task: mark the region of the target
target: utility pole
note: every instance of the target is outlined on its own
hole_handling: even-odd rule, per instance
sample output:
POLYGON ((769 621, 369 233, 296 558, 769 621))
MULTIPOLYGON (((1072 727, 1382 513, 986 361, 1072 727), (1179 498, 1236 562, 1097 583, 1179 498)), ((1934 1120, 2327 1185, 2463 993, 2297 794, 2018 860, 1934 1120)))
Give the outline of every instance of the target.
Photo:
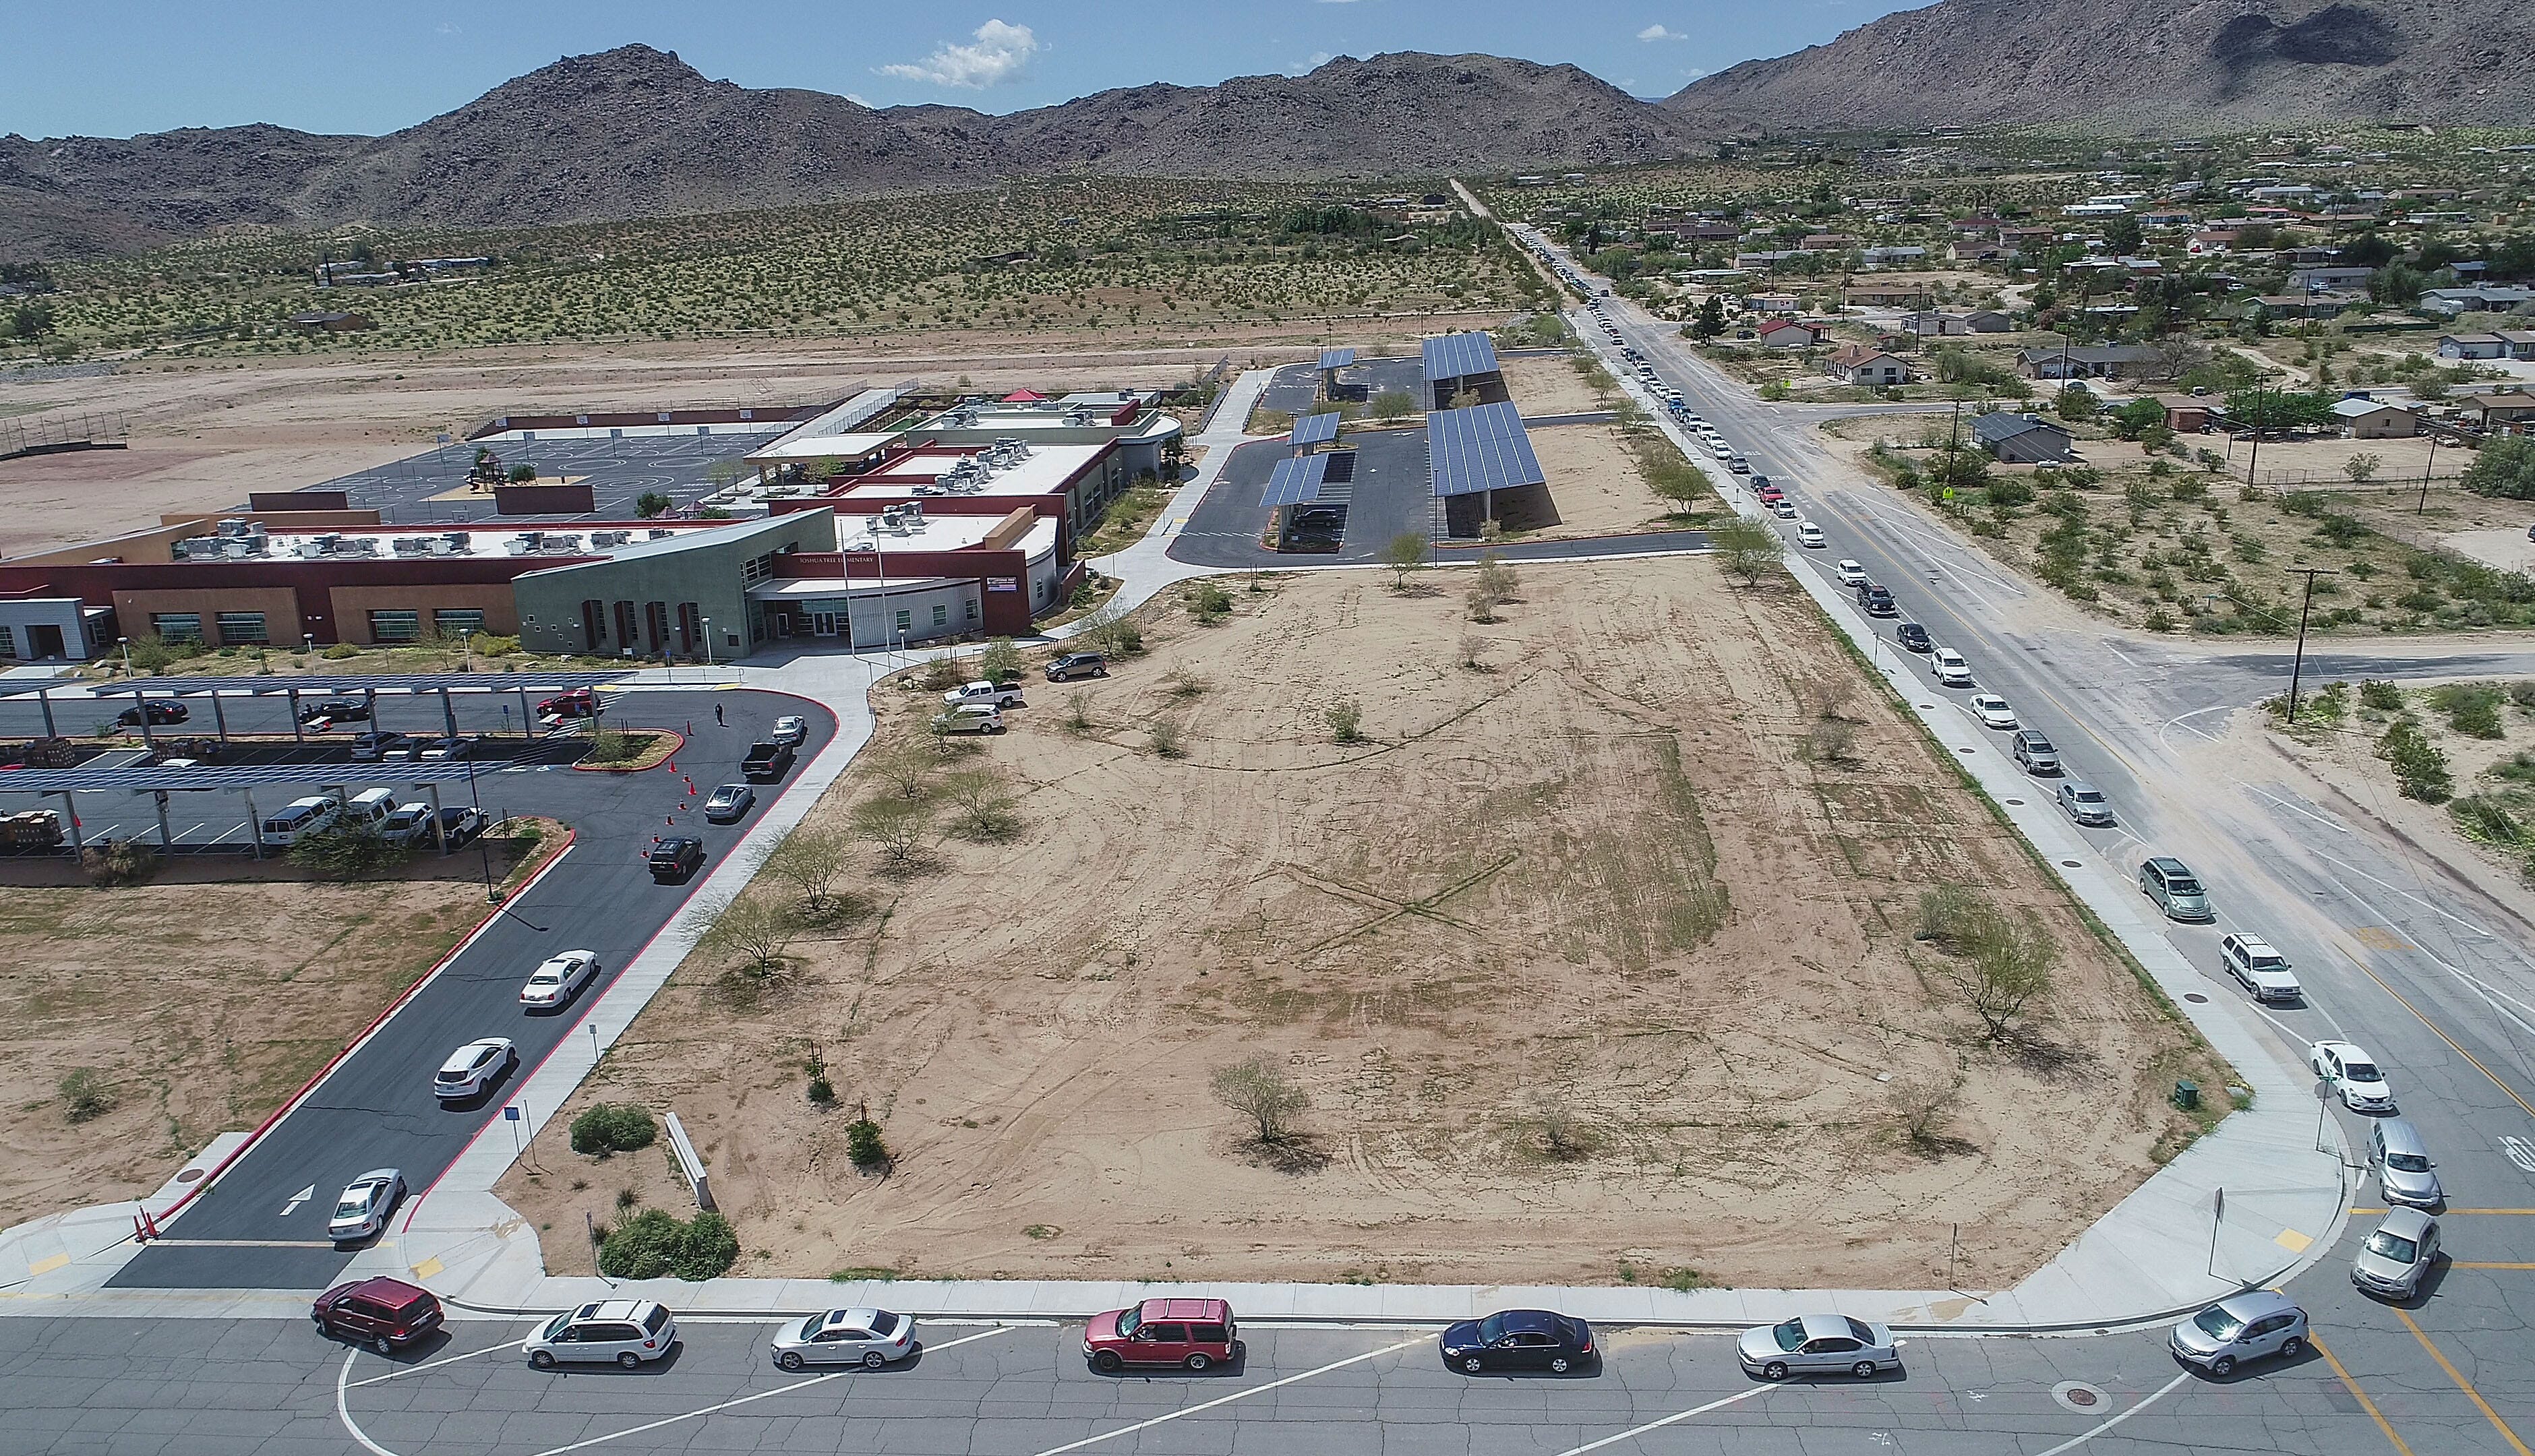
POLYGON ((2416 507, 2416 516, 2425 514, 2427 493, 2434 469, 2438 437, 2434 432, 2429 435, 2430 446, 2428 462, 2425 467, 2418 503, 2416 507))
POLYGON ((2306 580, 2287 712, 2287 720, 2292 724, 2296 722, 2302 674, 2303 654, 2316 579, 2320 575, 2337 575, 2335 571, 2314 568, 2290 568, 2288 574, 2303 575, 2306 580))
POLYGON ((2246 482, 2249 487, 2255 484, 2257 466, 2258 458, 2258 449, 2262 432, 2262 391, 2257 383, 2255 393, 2255 411, 2254 433, 2246 482))

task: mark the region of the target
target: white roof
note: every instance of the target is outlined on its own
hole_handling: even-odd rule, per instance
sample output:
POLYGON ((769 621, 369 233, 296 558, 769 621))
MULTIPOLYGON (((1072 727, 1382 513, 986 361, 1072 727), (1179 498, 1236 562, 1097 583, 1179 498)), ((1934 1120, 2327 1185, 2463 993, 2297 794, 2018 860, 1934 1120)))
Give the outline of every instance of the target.
POLYGON ((2355 418, 2382 411, 2401 411, 2401 406, 2389 402, 2366 398, 2345 398, 2334 402, 2330 409, 2335 415, 2345 418, 2355 418))
POLYGON ((751 453, 745 458, 750 461, 782 461, 830 458, 848 459, 864 455, 899 438, 900 431, 885 431, 786 437, 751 453))

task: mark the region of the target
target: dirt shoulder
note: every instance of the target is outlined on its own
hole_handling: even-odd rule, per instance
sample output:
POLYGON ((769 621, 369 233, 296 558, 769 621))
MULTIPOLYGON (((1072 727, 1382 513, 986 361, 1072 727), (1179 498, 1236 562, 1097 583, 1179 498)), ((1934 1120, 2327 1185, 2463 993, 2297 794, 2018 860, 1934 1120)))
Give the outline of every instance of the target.
MULTIPOLYGON (((808 817, 815 832, 899 794, 897 761, 933 817, 914 871, 884 872, 867 844, 853 853, 850 909, 791 942, 782 974, 759 979, 727 957, 692 955, 551 1127, 597 1100, 677 1111, 702 1147, 757 1274, 1596 1283, 1699 1279, 1804 1287, 1927 1287, 1945 1278, 1950 1227, 1964 1230, 1962 1288, 2002 1287, 2044 1261, 2176 1149, 2188 1130, 2160 1100, 2176 1075, 2211 1075, 2187 1035, 2084 931, 2068 900, 1791 592, 1730 590, 1704 559, 1528 568, 1503 622, 1474 627, 1450 573, 1403 598, 1364 572, 1265 579, 1209 627, 1169 597, 1144 610, 1149 652, 1073 689, 1038 684, 1008 734, 938 756, 922 735, 929 696, 884 684, 879 739, 808 817), (2032 1061, 2000 1053, 1976 1034, 1938 950, 1913 939, 1921 890, 1969 884, 2048 930, 2064 955, 2032 1061), (1213 1093, 1213 1073, 1254 1058, 1304 1091, 1301 1143, 1270 1157, 1213 1093), (881 1123, 897 1161, 884 1177, 849 1164, 844 1128, 859 1105, 881 1123), (963 804, 999 782, 1011 796, 1011 834, 954 834, 963 804), (1956 1087, 1915 1149, 1895 1090, 1956 1087), (1328 709, 1360 705, 1364 742, 1333 742, 1328 709), (825 1113, 804 1095, 815 1060, 840 1098, 825 1113)), ((685 1196, 657 1152, 595 1164, 548 1132, 500 1191, 543 1230, 551 1269, 587 1268, 579 1228, 632 1203, 678 1209, 685 1196)))
MULTIPOLYGON (((177 862, 157 881, 119 889, 38 884, 21 877, 0 890, 0 1020, 17 1052, 0 1069, 0 1227, 47 1213, 147 1193, 219 1131, 255 1127, 485 917, 478 857, 471 853, 427 864, 411 879, 366 884, 314 883, 287 867, 235 860, 177 862), (107 1106, 77 1121, 66 1079, 85 1070, 107 1106)), ((495 875, 518 863, 528 841, 495 838, 495 875)))

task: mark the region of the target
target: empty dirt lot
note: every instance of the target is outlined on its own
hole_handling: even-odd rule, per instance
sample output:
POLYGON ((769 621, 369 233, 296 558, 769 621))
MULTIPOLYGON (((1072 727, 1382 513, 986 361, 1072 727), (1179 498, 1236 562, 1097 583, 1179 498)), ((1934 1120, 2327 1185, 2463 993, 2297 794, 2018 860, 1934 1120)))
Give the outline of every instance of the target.
MULTIPOLYGON (((2003 1286, 2038 1264, 2144 1176, 2186 1129, 2159 1100, 2175 1075, 2223 1076, 2080 926, 2060 892, 1841 654, 1810 606, 1786 590, 1732 590, 1703 559, 1531 569, 1502 623, 1467 623, 1454 572, 1394 596, 1386 574, 1336 572, 1239 584, 1223 626, 1199 626, 1171 595, 1148 607, 1150 652, 1079 689, 1089 727, 1069 730, 1073 691, 1036 682, 1010 734, 958 750, 918 775, 931 793, 983 766, 1018 786, 1021 828, 1003 844, 931 836, 920 873, 884 874, 863 848, 847 877, 871 905, 852 925, 794 942, 790 974, 770 986, 692 956, 566 1111, 621 1100, 679 1113, 704 1149, 754 1274, 886 1268, 910 1275, 1602 1283, 1700 1276, 1744 1285, 1931 1288, 1946 1277, 1948 1225, 1962 1225, 1964 1289, 2003 1286), (1989 1049, 1912 932, 1923 886, 1969 883, 2042 919, 2066 952, 2042 1028, 2056 1070, 1989 1049), (1208 1089, 1214 1069, 1264 1055, 1308 1090, 1305 1155, 1263 1157, 1208 1089), (1915 1151, 1897 1123, 1893 1087, 1962 1078, 1959 1116, 1915 1151), (850 1166, 843 1128, 866 1102, 897 1158, 886 1179, 850 1166), (1816 764, 1807 754, 1826 705, 1853 720, 1854 761, 1816 764), (1325 710, 1342 698, 1362 704, 1365 743, 1334 743, 1325 710), (822 1114, 805 1097, 809 1058, 822 1056, 841 1102, 822 1114), (1184 730, 1182 758, 1154 753, 1155 723, 1184 730), (1548 1122, 1575 1122, 1571 1155, 1548 1150, 1548 1122)), ((502 1192, 542 1228, 551 1268, 587 1269, 581 1215, 614 1219, 619 1199, 691 1207, 657 1150, 594 1164, 547 1133, 502 1192)), ((928 694, 883 686, 883 735, 810 819, 841 825, 855 802, 897 791, 880 769, 893 743, 921 745, 928 694)))

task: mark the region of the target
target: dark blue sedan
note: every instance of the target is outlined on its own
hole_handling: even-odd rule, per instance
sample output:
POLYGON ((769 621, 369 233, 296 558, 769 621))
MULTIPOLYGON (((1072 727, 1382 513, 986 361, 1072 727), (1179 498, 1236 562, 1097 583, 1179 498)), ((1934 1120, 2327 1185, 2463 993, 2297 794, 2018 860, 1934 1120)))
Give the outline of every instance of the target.
POLYGON ((1586 1321, 1544 1310, 1501 1310, 1477 1320, 1458 1322, 1445 1329, 1440 1339, 1441 1353, 1448 1366, 1472 1375, 1490 1370, 1538 1370, 1561 1375, 1584 1366, 1594 1359, 1592 1333, 1586 1321))

